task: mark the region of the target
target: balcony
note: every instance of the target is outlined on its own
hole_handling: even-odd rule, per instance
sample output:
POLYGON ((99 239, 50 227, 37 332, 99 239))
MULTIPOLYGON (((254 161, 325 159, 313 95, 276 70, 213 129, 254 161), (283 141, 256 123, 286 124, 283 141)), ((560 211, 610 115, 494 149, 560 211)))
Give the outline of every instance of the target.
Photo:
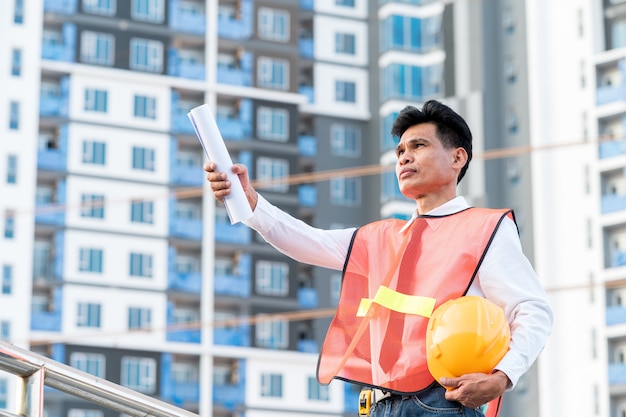
POLYGON ((610 326, 611 325, 624 324, 626 323, 626 306, 616 305, 614 306, 608 306, 606 309, 606 324, 610 326))
POLYGON ((611 385, 626 384, 626 363, 610 363, 608 367, 609 379, 609 384, 611 385))
POLYGON ((301 309, 306 309, 317 308, 319 304, 318 297, 318 291, 313 288, 299 288, 297 293, 298 305, 301 309))
POLYGON ((178 406, 182 406, 190 403, 197 404, 199 401, 199 381, 179 381, 174 379, 172 375, 172 366, 174 362, 173 355, 170 353, 163 353, 161 361, 161 374, 160 391, 161 399, 178 406))
POLYGON ((227 221, 216 219, 215 226, 215 241, 221 243, 226 243, 246 245, 250 243, 252 234, 250 229, 242 223, 239 223, 232 225, 227 221))
POLYGON ((169 342, 173 342, 192 343, 199 344, 201 341, 201 330, 193 328, 194 329, 185 329, 183 324, 169 324, 168 322, 168 326, 173 326, 167 329, 166 336, 166 340, 169 342))
POLYGON ((233 17, 219 16, 218 23, 218 36, 221 38, 236 40, 245 40, 250 39, 252 35, 253 20, 253 4, 252 0, 239 0, 239 20, 233 17))
POLYGON ((241 324, 237 326, 216 326, 213 331, 214 344, 216 345, 246 347, 251 347, 250 332, 250 326, 246 324, 241 324))
POLYGON ((170 270, 168 273, 168 289, 171 290, 200 294, 202 287, 202 275, 200 272, 178 273, 174 271, 170 270))
POLYGON ((317 154, 317 139, 315 136, 307 135, 301 135, 298 139, 298 151, 301 156, 310 157, 315 157, 317 154))
POLYGON ((319 349, 315 340, 309 339, 302 339, 297 341, 297 348, 298 352, 309 353, 319 353, 319 349))
POLYGON ((238 63, 235 65, 226 65, 218 62, 217 71, 217 82, 224 84, 242 86, 252 86, 252 72, 253 54, 250 52, 245 52, 241 54, 242 55, 234 60, 238 63))
POLYGON ((61 38, 61 42, 55 39, 46 36, 42 41, 42 59, 66 62, 75 62, 76 26, 71 23, 65 23, 62 28, 61 38))
POLYGON ((599 156, 601 159, 613 157, 626 154, 626 140, 617 140, 615 141, 609 141, 601 142, 599 146, 599 156))
POLYGON ((206 28, 206 22, 204 10, 192 10, 180 7, 180 0, 170 0, 169 7, 169 26, 172 30, 185 33, 204 35, 206 28))
POLYGON ((241 298, 248 298, 251 293, 251 257, 247 254, 242 254, 239 258, 237 265, 234 269, 233 273, 229 274, 216 272, 214 278, 214 291, 215 295, 240 297, 241 298))
POLYGON ((50 204, 46 205, 39 205, 36 207, 35 222, 36 224, 49 225, 59 227, 65 225, 65 208, 60 204, 50 204))
POLYGON ((314 56, 314 42, 313 38, 301 38, 299 41, 299 47, 300 55, 301 57, 306 58, 312 59, 314 56))
POLYGON ((56 308, 51 311, 31 311, 31 321, 30 328, 34 331, 41 331, 60 332, 61 328, 62 310, 61 312, 62 300, 62 292, 61 288, 56 288, 53 293, 51 303, 56 308))
POLYGON ((204 181, 204 172, 202 166, 184 166, 176 164, 171 166, 170 175, 170 182, 172 185, 187 186, 202 186, 204 181))
POLYGON ((195 55, 189 51, 179 50, 175 48, 171 48, 168 52, 169 58, 167 74, 171 76, 201 81, 205 80, 206 68, 204 63, 193 59, 183 58, 183 56, 190 55, 188 56, 195 55))
POLYGON ((67 170, 66 164, 67 156, 65 149, 47 149, 38 151, 37 160, 37 167, 39 170, 61 172, 66 172, 67 170))
POLYGON ((303 85, 298 88, 298 92, 303 95, 306 96, 308 104, 313 103, 314 103, 314 87, 310 85, 303 85))
POLYGON ((237 385, 213 385, 213 405, 227 410, 233 412, 245 403, 245 385, 241 383, 237 385))
POLYGON ((74 15, 77 10, 77 0, 44 0, 44 12, 63 14, 70 15, 74 15))
POLYGON ((605 195, 601 197, 601 212, 604 214, 624 210, 626 210, 626 195, 611 194, 605 195))
POLYGON ((626 265, 626 251, 614 251, 612 255, 612 258, 611 267, 618 267, 626 265))
POLYGON ((203 232, 203 224, 202 219, 177 218, 170 214, 169 225, 169 232, 170 236, 185 239, 197 241, 202 240, 203 232))
POLYGON ((315 207, 317 204, 317 190, 316 186, 312 185, 299 185, 298 188, 298 192, 299 204, 304 207, 315 207))
POLYGON ((598 106, 616 102, 626 102, 626 83, 621 85, 613 86, 602 86, 597 88, 596 93, 596 103, 598 106))

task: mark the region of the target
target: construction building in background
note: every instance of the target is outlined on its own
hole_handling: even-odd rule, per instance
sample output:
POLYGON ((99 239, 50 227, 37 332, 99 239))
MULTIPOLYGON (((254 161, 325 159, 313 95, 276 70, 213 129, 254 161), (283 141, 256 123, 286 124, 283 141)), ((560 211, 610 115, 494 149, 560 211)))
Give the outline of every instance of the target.
MULTIPOLYGON (((524 248, 549 292, 556 318, 553 335, 537 364, 506 397, 502 417, 571 415, 626 417, 626 3, 622 0, 543 2, 519 0, 299 0, 5 0, 0 3, 0 227, 0 337, 74 367, 205 416, 355 416, 359 387, 337 381, 321 387, 315 379, 317 355, 339 297, 341 272, 301 265, 277 252, 243 224, 231 225, 224 207, 214 201, 201 167, 206 158, 186 113, 208 102, 233 160, 247 165, 259 191, 271 202, 318 228, 353 227, 384 217, 409 218, 415 205, 400 194, 393 171, 395 143, 389 129, 402 107, 437 98, 463 114, 473 131, 475 157, 459 190, 473 205, 515 209, 524 248)), ((114 413, 51 391, 45 402, 48 417, 119 417, 114 413)), ((11 409, 16 389, 11 376, 0 374, 0 409, 11 409)))

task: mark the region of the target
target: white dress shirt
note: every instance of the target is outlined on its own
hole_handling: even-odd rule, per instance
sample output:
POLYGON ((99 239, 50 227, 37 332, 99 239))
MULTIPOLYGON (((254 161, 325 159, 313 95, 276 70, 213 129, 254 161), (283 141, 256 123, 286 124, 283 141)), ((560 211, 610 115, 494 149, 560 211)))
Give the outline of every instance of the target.
MULTIPOLYGON (((506 217, 499 227, 480 267, 477 275, 469 289, 467 295, 477 295, 487 298, 503 308, 511 327, 511 343, 509 351, 496 367, 508 376, 512 384, 510 390, 516 385, 519 379, 530 367, 543 349, 552 327, 552 312, 547 300, 547 296, 535 272, 523 252, 515 223, 506 217)), ((274 206, 260 196, 252 217, 245 222, 280 252, 299 262, 337 270, 343 270, 352 237, 356 228, 329 230, 315 228, 293 217, 274 206)), ((445 215, 458 212, 470 207, 464 197, 457 197, 425 214, 432 215, 445 215)), ((415 213, 403 230, 417 217, 415 213)))

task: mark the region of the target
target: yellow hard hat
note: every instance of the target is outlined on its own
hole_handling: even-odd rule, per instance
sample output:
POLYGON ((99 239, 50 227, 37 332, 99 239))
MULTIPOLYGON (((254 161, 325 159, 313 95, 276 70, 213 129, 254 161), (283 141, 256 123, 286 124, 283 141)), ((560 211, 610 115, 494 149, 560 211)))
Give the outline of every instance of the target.
POLYGON ((435 310, 429 320, 426 336, 426 351, 428 368, 433 377, 438 381, 443 377, 456 377, 470 373, 491 373, 493 369, 508 351, 510 343, 510 328, 503 311, 500 307, 485 298, 474 296, 466 296, 443 303, 435 310))

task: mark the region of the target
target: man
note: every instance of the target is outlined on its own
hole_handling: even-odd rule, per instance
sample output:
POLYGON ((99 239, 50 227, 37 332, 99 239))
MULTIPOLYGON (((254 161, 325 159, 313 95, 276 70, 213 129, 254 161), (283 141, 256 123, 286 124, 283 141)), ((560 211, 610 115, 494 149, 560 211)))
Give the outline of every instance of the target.
MULTIPOLYGON (((472 138, 470 130, 463 118, 444 104, 431 99, 420 109, 408 106, 400 112, 392 128, 392 136, 400 138, 397 148, 396 174, 401 192, 416 203, 416 210, 412 219, 407 222, 391 219, 371 223, 357 229, 323 230, 311 227, 271 205, 251 187, 246 166, 235 164, 232 169, 238 175, 254 214, 246 223, 258 232, 279 251, 300 262, 343 271, 342 291, 336 316, 331 324, 320 356, 318 379, 324 384, 336 378, 375 387, 371 416, 481 416, 478 407, 501 396, 508 389, 512 389, 543 349, 552 326, 552 314, 545 294, 534 271, 522 251, 512 211, 471 208, 464 198, 456 195, 456 186, 465 174, 472 156, 472 138), (465 295, 476 295, 487 298, 502 308, 511 326, 511 342, 509 351, 490 374, 474 373, 435 381, 428 371, 425 356, 425 337, 427 318, 375 305, 377 291, 382 289, 393 297, 417 296, 435 300, 435 308, 448 300, 465 295), (363 310, 362 299, 370 301, 363 310)), ((230 193, 230 184, 213 163, 209 161, 204 167, 215 197, 220 200, 230 193)))

